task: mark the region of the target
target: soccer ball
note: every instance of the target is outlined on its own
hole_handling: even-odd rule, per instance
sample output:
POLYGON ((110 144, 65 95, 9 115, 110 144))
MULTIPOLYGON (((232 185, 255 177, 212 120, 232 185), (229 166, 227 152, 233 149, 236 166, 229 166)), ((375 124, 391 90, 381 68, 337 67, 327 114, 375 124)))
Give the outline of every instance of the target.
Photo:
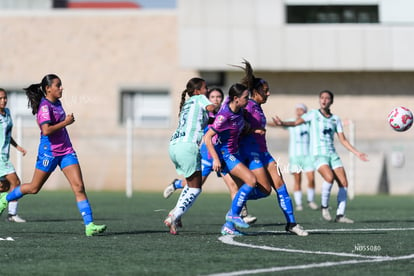
POLYGON ((389 113, 388 117, 388 121, 391 127, 396 131, 402 132, 407 130, 412 126, 413 122, 413 115, 411 111, 407 108, 401 106, 395 108, 389 113))

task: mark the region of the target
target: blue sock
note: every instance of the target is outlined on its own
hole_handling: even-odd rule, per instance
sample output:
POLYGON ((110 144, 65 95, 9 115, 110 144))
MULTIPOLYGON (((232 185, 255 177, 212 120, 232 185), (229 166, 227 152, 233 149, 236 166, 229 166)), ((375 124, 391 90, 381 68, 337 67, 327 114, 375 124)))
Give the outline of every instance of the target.
POLYGON ((269 194, 263 192, 257 187, 256 186, 250 194, 248 200, 255 200, 269 196, 269 194))
POLYGON ((19 186, 17 187, 6 196, 6 198, 8 202, 12 201, 17 200, 24 196, 24 195, 21 191, 21 186, 19 186))
POLYGON ((86 225, 87 225, 92 222, 93 222, 92 210, 88 201, 89 200, 78 201, 77 204, 78 208, 83 218, 85 226, 86 225))
POLYGON ((184 187, 183 184, 183 180, 179 179, 178 179, 174 181, 173 185, 175 189, 182 189, 184 187))
POLYGON ((242 208, 249 197, 254 188, 246 184, 243 184, 238 191, 232 201, 231 210, 232 216, 239 216, 242 208))
POLYGON ((276 190, 278 199, 279 205, 283 212, 285 216, 288 223, 296 223, 293 211, 293 207, 291 199, 286 188, 286 186, 284 183, 281 187, 276 190))

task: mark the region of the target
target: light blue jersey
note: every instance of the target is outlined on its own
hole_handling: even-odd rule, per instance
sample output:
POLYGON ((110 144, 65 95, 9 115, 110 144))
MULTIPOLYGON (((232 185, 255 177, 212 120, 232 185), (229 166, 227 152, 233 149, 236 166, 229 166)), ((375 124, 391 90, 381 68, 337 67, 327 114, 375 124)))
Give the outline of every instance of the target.
POLYGON ((310 123, 310 153, 315 156, 320 155, 329 155, 336 152, 334 145, 334 133, 343 133, 343 128, 342 123, 339 117, 335 115, 331 115, 330 117, 325 117, 318 109, 314 109, 301 116, 306 122, 310 123))
POLYGON ((9 159, 10 147, 11 136, 13 124, 9 109, 5 107, 5 114, 0 114, 0 137, 1 157, 3 161, 5 161, 9 159))
MULTIPOLYGON (((289 157, 304 156, 306 156, 310 154, 309 146, 310 144, 310 124, 308 123, 304 123, 293 127, 287 127, 287 128, 289 132, 289 157)), ((288 120, 291 121, 296 121, 294 120, 288 120)))

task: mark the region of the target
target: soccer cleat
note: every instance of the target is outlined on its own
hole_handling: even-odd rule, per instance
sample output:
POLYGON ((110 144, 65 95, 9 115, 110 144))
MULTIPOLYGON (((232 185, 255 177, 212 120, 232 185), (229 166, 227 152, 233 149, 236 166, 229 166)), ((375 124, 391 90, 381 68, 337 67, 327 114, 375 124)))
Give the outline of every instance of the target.
POLYGON ((24 223, 26 222, 26 220, 22 218, 16 214, 17 215, 13 215, 9 214, 6 220, 9 222, 24 223))
POLYGON ((242 217, 243 221, 249 224, 252 224, 256 222, 257 220, 257 218, 248 214, 247 206, 245 204, 242 208, 240 215, 242 217))
POLYGON ((318 208, 318 206, 315 202, 311 201, 312 202, 308 202, 309 209, 310 208, 313 210, 317 210, 318 208))
POLYGON ((248 216, 242 217, 242 218, 244 222, 250 225, 253 224, 257 221, 257 217, 249 215, 246 215, 248 216))
POLYGON ((241 236, 245 235, 244 233, 240 231, 233 227, 233 228, 227 225, 227 224, 228 223, 224 224, 221 230, 221 233, 223 236, 226 235, 241 236))
POLYGON ((331 221, 332 219, 332 218, 329 211, 328 207, 324 208, 323 206, 322 209, 322 215, 323 219, 327 221, 331 221))
POLYGON ((163 196, 163 197, 167 199, 168 198, 173 194, 176 189, 174 185, 174 182, 178 180, 179 179, 175 179, 164 189, 163 196))
POLYGON ((230 210, 226 215, 226 221, 234 223, 237 227, 244 228, 248 228, 251 226, 243 220, 240 216, 232 216, 230 210))
POLYGON ((0 194, 0 216, 2 213, 6 208, 8 204, 8 202, 6 198, 6 197, 8 193, 7 192, 1 193, 0 194))
POLYGON ((169 228, 170 232, 172 235, 176 235, 178 234, 177 229, 177 227, 175 219, 173 215, 168 215, 166 219, 164 220, 164 224, 169 228))
MULTIPOLYGON (((182 222, 181 217, 175 220, 177 221, 175 223, 178 228, 182 228, 183 226, 182 222)), ((172 216, 175 210, 175 208, 174 208, 169 212, 168 216, 172 216)))
POLYGON ((106 230, 107 226, 105 225, 97 225, 92 222, 87 225, 86 225, 85 229, 85 233, 88 237, 96 235, 102 233, 106 230))
POLYGON ((301 205, 297 205, 295 209, 297 211, 303 211, 303 206, 301 205))
POLYGON ((287 232, 295 234, 299 236, 308 236, 309 234, 306 230, 302 229, 304 228, 298 224, 288 224, 285 229, 286 229, 287 232))
POLYGON ((355 222, 353 220, 348 218, 343 215, 337 215, 335 219, 335 222, 342 223, 349 223, 351 224, 355 222))

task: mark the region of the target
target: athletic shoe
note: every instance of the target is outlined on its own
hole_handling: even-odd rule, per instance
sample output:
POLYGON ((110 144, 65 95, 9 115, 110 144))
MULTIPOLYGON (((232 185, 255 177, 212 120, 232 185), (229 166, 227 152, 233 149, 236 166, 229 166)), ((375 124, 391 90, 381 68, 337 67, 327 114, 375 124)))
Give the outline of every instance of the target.
POLYGON ((8 193, 7 192, 1 193, 0 194, 0 216, 2 213, 6 208, 8 204, 8 202, 6 198, 6 197, 8 193))
POLYGON ((308 236, 309 234, 306 230, 302 229, 304 228, 298 224, 288 224, 285 229, 286 229, 287 232, 295 234, 299 236, 308 236))
POLYGON ((173 194, 176 189, 174 185, 174 182, 179 179, 174 179, 165 189, 164 188, 163 197, 167 199, 168 198, 173 194))
POLYGON ((102 233, 106 230, 107 226, 105 225, 97 225, 92 222, 85 226, 85 232, 86 236, 93 236, 102 233))
POLYGON ((230 210, 226 215, 226 221, 234 223, 237 227, 244 228, 248 228, 251 226, 243 220, 240 216, 232 216, 230 212, 230 210))
POLYGON ((245 222, 249 224, 252 224, 256 222, 257 220, 258 219, 254 216, 249 215, 248 212, 247 207, 248 206, 244 205, 241 211, 240 215, 244 221, 245 222))
POLYGON ((242 218, 244 222, 250 225, 253 224, 257 221, 257 217, 249 215, 246 215, 248 216, 242 217, 242 218))
POLYGON ((13 215, 9 214, 6 220, 9 222, 24 223, 26 222, 26 220, 22 218, 16 214, 17 215, 13 215))
POLYGON ((172 235, 176 235, 178 234, 177 229, 177 227, 174 216, 172 215, 168 215, 166 219, 164 220, 164 224, 169 228, 170 232, 172 235))
POLYGON ((245 235, 244 233, 240 231, 235 228, 232 228, 225 224, 224 224, 222 228, 221 229, 221 233, 224 237, 226 235, 241 236, 245 235))
MULTIPOLYGON (((175 223, 177 227, 182 228, 183 226, 182 222, 181 217, 175 220, 177 221, 175 223)), ((173 208, 169 213, 169 214, 167 215, 172 216, 175 210, 175 208, 173 208)))
POLYGON ((348 218, 343 215, 337 215, 335 219, 335 222, 342 223, 349 223, 351 224, 355 222, 353 220, 348 218))
POLYGON ((309 209, 310 208, 313 210, 317 210, 318 209, 318 205, 314 202, 312 201, 313 202, 308 202, 309 209))
POLYGON ((322 215, 323 219, 327 221, 331 221, 332 219, 332 218, 329 211, 328 207, 324 208, 322 206, 322 215))
POLYGON ((295 209, 297 211, 303 211, 303 209, 302 205, 297 205, 295 209))

